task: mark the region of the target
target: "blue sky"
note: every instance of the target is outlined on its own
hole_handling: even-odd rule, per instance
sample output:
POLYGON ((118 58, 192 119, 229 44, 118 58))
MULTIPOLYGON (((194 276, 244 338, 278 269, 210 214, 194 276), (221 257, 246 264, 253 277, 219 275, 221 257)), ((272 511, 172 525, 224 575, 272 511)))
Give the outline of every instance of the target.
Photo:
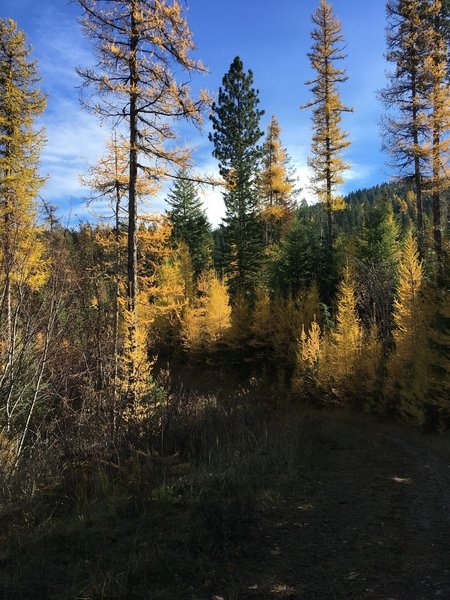
MULTIPOLYGON (((305 83, 311 75, 307 53, 310 47, 311 15, 319 2, 314 0, 188 0, 187 17, 197 45, 196 55, 209 67, 210 75, 198 77, 193 83, 194 88, 206 87, 213 95, 217 91, 223 77, 235 55, 241 56, 245 67, 253 69, 256 87, 260 90, 261 106, 266 112, 262 122, 264 130, 272 114, 276 115, 282 127, 282 140, 294 162, 306 197, 313 199, 307 188, 306 160, 309 153, 311 132, 310 111, 300 111, 299 106, 311 97, 305 83)), ((41 196, 57 205, 63 222, 72 224, 104 213, 104 207, 88 208, 84 199, 89 193, 79 184, 79 177, 103 152, 107 131, 100 127, 96 119, 82 110, 79 105, 79 80, 74 67, 88 64, 92 59, 90 43, 82 35, 77 21, 78 7, 63 0, 0 0, 1 17, 12 17, 26 33, 40 67, 43 88, 48 97, 48 107, 43 118, 48 140, 42 155, 42 171, 49 177, 41 196)), ((385 1, 334 0, 334 11, 341 21, 347 45, 345 65, 350 79, 341 88, 342 99, 356 111, 344 116, 344 128, 349 132, 352 143, 346 155, 352 166, 346 176, 344 190, 348 191, 386 181, 391 176, 386 166, 386 157, 381 153, 378 126, 382 108, 376 97, 376 90, 384 86, 386 65, 384 55, 385 1)), ((212 173, 217 169, 207 136, 209 125, 207 118, 203 133, 183 128, 181 132, 184 138, 196 147, 195 156, 197 169, 212 173)), ((217 225, 224 210, 219 192, 207 189, 202 192, 210 219, 217 225)), ((150 203, 150 210, 156 211, 164 209, 163 192, 150 203)))

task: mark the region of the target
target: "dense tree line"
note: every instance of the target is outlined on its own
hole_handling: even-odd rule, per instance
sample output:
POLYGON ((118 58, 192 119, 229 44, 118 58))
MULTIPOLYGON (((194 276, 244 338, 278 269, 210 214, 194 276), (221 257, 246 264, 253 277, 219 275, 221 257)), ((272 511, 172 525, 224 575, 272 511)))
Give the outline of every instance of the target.
POLYGON ((62 227, 47 204, 45 218, 38 217, 36 198, 41 182, 37 168, 44 135, 34 125, 46 105, 24 35, 11 20, 0 20, 0 427, 12 449, 13 466, 42 439, 67 430, 80 432, 81 443, 113 444, 153 415, 165 393, 155 382, 154 363, 159 353, 182 356, 206 369, 208 362, 245 362, 257 374, 270 372, 272 381, 283 382, 285 393, 292 397, 363 408, 385 416, 401 416, 435 429, 447 429, 450 415, 449 392, 450 305, 448 295, 448 97, 448 8, 437 0, 393 0, 388 2, 388 59, 395 67, 381 96, 388 105, 398 104, 400 110, 383 124, 383 135, 397 168, 398 181, 342 196, 341 187, 349 138, 341 127, 342 113, 350 110, 340 100, 337 86, 345 82, 342 28, 327 0, 322 0, 313 16, 311 63, 315 73, 312 86, 313 134, 310 163, 317 204, 303 202, 276 117, 272 117, 265 136, 261 126, 262 112, 253 74, 237 56, 224 77, 216 102, 211 103, 212 152, 218 163, 227 216, 219 229, 212 232, 200 200, 199 186, 212 183, 194 173, 188 151, 173 149, 173 120, 184 118, 199 126, 207 96, 192 100, 188 88, 174 79, 173 66, 191 73, 204 67, 189 56, 194 45, 181 5, 174 1, 130 0, 123 2, 79 0, 85 32, 94 40, 99 68, 79 71, 93 95, 83 100, 111 125, 111 138, 104 156, 83 179, 95 198, 109 199, 112 224, 85 224, 74 230, 62 227), (168 212, 159 216, 143 214, 138 203, 169 179, 168 212), (91 442, 83 432, 88 423, 95 424, 91 442))

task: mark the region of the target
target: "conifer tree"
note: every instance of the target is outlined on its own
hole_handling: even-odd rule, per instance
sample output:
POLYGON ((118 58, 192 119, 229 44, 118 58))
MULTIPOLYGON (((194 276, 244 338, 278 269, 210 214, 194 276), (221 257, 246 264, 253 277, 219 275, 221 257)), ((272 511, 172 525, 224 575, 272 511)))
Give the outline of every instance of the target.
POLYGON ((259 100, 258 91, 253 88, 253 74, 251 70, 245 73, 241 59, 236 56, 224 78, 220 88, 217 102, 213 103, 211 119, 214 130, 209 139, 214 143, 213 155, 219 162, 220 173, 225 182, 226 188, 224 199, 226 210, 226 263, 225 267, 232 300, 239 296, 251 298, 254 294, 261 257, 261 238, 257 207, 256 178, 261 152, 258 142, 263 134, 259 127, 259 121, 264 112, 258 109, 259 100))
POLYGON ((398 277, 398 265, 400 256, 399 237, 399 230, 393 212, 391 201, 386 196, 369 207, 361 236, 357 242, 356 257, 356 277, 358 292, 358 306, 366 328, 375 319, 379 332, 384 341, 390 340, 392 306, 398 277))
POLYGON ((201 272, 208 268, 211 262, 212 242, 210 227, 194 182, 188 178, 188 172, 184 170, 179 172, 178 176, 167 198, 167 202, 171 208, 169 212, 169 218, 172 224, 172 237, 175 243, 181 242, 185 243, 189 251, 195 276, 197 279, 201 272))
MULTIPOLYGON (((99 159, 96 165, 91 167, 86 175, 81 177, 82 184, 91 188, 92 192, 91 202, 98 200, 106 200, 110 203, 114 227, 113 236, 109 229, 96 231, 96 240, 105 253, 104 262, 108 263, 107 256, 112 255, 111 264, 107 266, 108 276, 114 285, 112 308, 112 343, 108 349, 102 348, 104 362, 110 360, 113 367, 110 408, 111 414, 112 437, 116 436, 117 418, 120 414, 118 393, 123 384, 119 379, 119 366, 122 359, 120 355, 125 345, 120 337, 124 315, 122 310, 126 276, 126 225, 127 210, 125 206, 129 184, 129 150, 127 141, 115 131, 107 143, 105 155, 99 159)), ((157 188, 154 181, 138 173, 136 181, 136 198, 142 198, 155 192, 157 188)))
MULTIPOLYGON (((35 224, 36 216, 35 197, 43 182, 38 172, 39 155, 44 139, 43 131, 35 128, 35 121, 45 109, 45 98, 37 86, 39 81, 36 61, 30 59, 30 49, 23 34, 12 19, 0 19, 0 395, 5 404, 8 430, 10 428, 17 383, 16 378, 25 373, 26 345, 30 338, 31 323, 23 321, 29 317, 29 292, 41 288, 48 278, 48 265, 43 244, 35 224), (28 330, 28 335, 21 335, 20 331, 25 326, 28 330)), ((33 385, 30 380, 22 383, 29 388, 33 385)), ((21 389, 19 395, 23 396, 21 389)))
POLYGON ((394 336, 395 348, 390 358, 386 388, 386 393, 388 400, 387 410, 414 418, 420 422, 423 418, 423 402, 426 388, 427 370, 427 322, 423 292, 423 268, 419 256, 417 244, 411 232, 409 232, 405 241, 400 266, 399 279, 396 298, 394 304, 394 319, 395 323, 394 336))
POLYGON ((423 212, 423 191, 429 153, 429 148, 426 143, 429 130, 426 114, 430 107, 430 103, 427 92, 430 84, 430 74, 426 66, 426 57, 433 53, 432 29, 429 17, 429 0, 389 0, 386 7, 388 22, 386 33, 387 47, 387 60, 395 65, 394 71, 388 74, 389 83, 385 89, 380 92, 380 97, 388 109, 395 107, 397 111, 396 115, 384 117, 382 124, 383 148, 392 156, 392 164, 402 178, 413 183, 415 192, 419 250, 422 256, 425 250, 425 236, 423 212))
POLYGON ((320 231, 318 225, 307 217, 307 210, 301 208, 295 211, 282 240, 274 248, 269 257, 267 268, 270 287, 285 296, 296 295, 305 288, 315 279, 319 280, 321 275, 322 266, 320 262, 320 231))
POLYGON ((227 289, 225 284, 212 269, 202 273, 199 278, 198 285, 200 293, 191 305, 186 308, 182 320, 181 336, 186 348, 190 350, 211 350, 216 343, 223 339, 230 327, 231 309, 227 289))
POLYGON ((272 116, 262 148, 262 169, 258 176, 258 191, 261 217, 264 223, 265 233, 265 244, 269 245, 280 240, 283 227, 287 222, 292 212, 292 197, 294 193, 294 182, 289 167, 289 158, 285 149, 281 144, 280 138, 281 128, 275 116, 272 116))
POLYGON ((445 431, 450 425, 450 297, 446 290, 441 287, 434 290, 431 294, 431 324, 429 340, 429 346, 430 352, 428 356, 430 367, 426 397, 424 404, 424 412, 425 424, 428 429, 434 431, 441 429, 445 431))
POLYGON ((332 335, 333 353, 333 376, 343 379, 350 377, 356 370, 358 360, 361 354, 363 333, 356 307, 356 294, 354 277, 349 267, 345 267, 343 277, 340 286, 336 314, 336 325, 332 335))
POLYGON ((431 149, 431 187, 433 211, 433 226, 434 248, 437 256, 439 281, 442 285, 444 275, 443 237, 442 232, 442 192, 448 185, 448 165, 450 146, 449 132, 450 128, 450 88, 448 84, 448 53, 445 38, 447 24, 443 12, 443 5, 442 0, 430 0, 429 10, 432 27, 432 51, 425 59, 425 68, 430 78, 429 96, 430 110, 430 130, 432 138, 431 149))
POLYGON ((137 399, 137 367, 133 358, 137 343, 138 316, 137 213, 137 172, 142 171, 155 180, 173 173, 173 166, 181 167, 187 163, 188 152, 166 145, 176 137, 171 124, 174 119, 185 118, 197 124, 201 121, 200 109, 206 100, 204 93, 197 102, 192 99, 187 85, 176 81, 174 74, 176 69, 189 73, 205 70, 203 65, 189 56, 194 47, 192 36, 178 1, 158 0, 76 0, 83 11, 82 25, 85 32, 94 42, 98 59, 97 67, 79 70, 85 85, 93 87, 99 97, 87 103, 101 117, 115 124, 119 122, 126 125, 129 140, 128 153, 129 175, 127 194, 128 222, 127 272, 127 297, 128 301, 130 365, 128 397, 134 403, 137 399))
POLYGON ((311 186, 320 201, 325 204, 327 217, 327 249, 331 258, 333 241, 333 211, 343 209, 343 200, 338 192, 343 180, 343 172, 350 166, 342 157, 342 153, 350 144, 348 136, 341 128, 342 114, 353 110, 343 104, 338 93, 338 84, 344 83, 348 79, 345 70, 335 64, 344 59, 344 41, 340 21, 333 15, 332 5, 325 0, 320 0, 319 6, 311 18, 316 27, 311 34, 313 41, 312 50, 308 55, 313 69, 316 73, 315 77, 305 85, 310 85, 314 98, 300 108, 313 108, 313 123, 312 154, 308 161, 313 173, 311 186))
POLYGON ((423 325, 423 299, 421 294, 423 275, 423 268, 419 258, 417 246, 410 231, 405 241, 400 268, 400 276, 396 299, 394 305, 394 316, 396 327, 394 337, 397 347, 402 346, 402 351, 404 356, 408 355, 411 359, 420 337, 420 331, 423 325))

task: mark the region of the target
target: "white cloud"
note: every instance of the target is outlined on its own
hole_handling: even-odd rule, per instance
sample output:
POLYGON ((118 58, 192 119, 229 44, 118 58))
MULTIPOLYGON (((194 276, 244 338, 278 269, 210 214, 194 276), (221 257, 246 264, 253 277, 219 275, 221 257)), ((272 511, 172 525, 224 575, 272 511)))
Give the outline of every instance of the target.
POLYGON ((217 227, 225 216, 225 205, 223 199, 221 188, 209 186, 204 186, 200 190, 200 196, 202 200, 209 220, 215 228, 217 227))
POLYGON ((41 194, 51 202, 62 203, 67 196, 79 200, 88 195, 88 190, 80 184, 80 175, 87 171, 90 165, 94 165, 104 149, 106 133, 92 116, 82 112, 76 103, 60 99, 58 103, 60 111, 57 117, 49 119, 46 123, 47 143, 42 154, 41 172, 49 177, 41 194))

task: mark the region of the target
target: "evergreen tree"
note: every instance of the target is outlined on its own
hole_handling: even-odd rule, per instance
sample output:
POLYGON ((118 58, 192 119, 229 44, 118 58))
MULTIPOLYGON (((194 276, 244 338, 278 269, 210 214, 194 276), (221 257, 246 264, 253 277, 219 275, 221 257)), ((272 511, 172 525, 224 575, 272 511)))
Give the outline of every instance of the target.
POLYGON ((225 182, 226 188, 224 199, 226 210, 226 263, 225 267, 232 300, 239 296, 253 298, 261 260, 261 237, 257 206, 256 178, 261 152, 258 142, 263 134, 259 127, 259 121, 264 112, 258 109, 259 102, 258 91, 253 88, 253 72, 244 73, 242 60, 236 56, 223 80, 217 102, 213 103, 211 119, 214 130, 209 139, 214 143, 213 155, 219 162, 220 173, 225 182))
POLYGON ((172 224, 172 238, 175 243, 184 242, 189 250, 195 277, 197 277, 210 266, 211 261, 212 241, 210 227, 194 182, 189 179, 188 172, 184 170, 179 172, 174 184, 167 198, 167 202, 171 208, 169 218, 172 224))
POLYGON ((279 291, 283 296, 295 295, 301 290, 307 287, 314 279, 321 280, 322 270, 320 250, 320 231, 316 222, 308 218, 309 209, 300 209, 294 215, 280 243, 274 246, 269 256, 267 268, 270 288, 274 291, 279 291))
POLYGON ((368 327, 374 317, 382 339, 386 341, 390 338, 392 305, 397 282, 399 255, 399 230, 393 214, 392 204, 386 196, 368 208, 365 226, 357 243, 356 256, 356 275, 358 294, 358 304, 364 324, 368 327))
POLYGON ((343 172, 350 166, 342 159, 342 151, 350 145, 347 134, 341 128, 342 112, 352 112, 352 109, 345 106, 340 99, 337 86, 348 79, 345 70, 336 66, 336 62, 343 60, 345 56, 343 52, 344 40, 339 20, 334 16, 331 5, 325 0, 320 0, 320 4, 311 19, 316 26, 311 35, 313 43, 309 56, 312 68, 317 72, 315 78, 307 82, 315 98, 300 108, 313 108, 313 124, 312 155, 307 162, 313 171, 312 188, 319 200, 325 204, 327 217, 327 248, 331 264, 333 237, 333 211, 341 210, 344 206, 342 197, 337 193, 343 181, 343 172))

